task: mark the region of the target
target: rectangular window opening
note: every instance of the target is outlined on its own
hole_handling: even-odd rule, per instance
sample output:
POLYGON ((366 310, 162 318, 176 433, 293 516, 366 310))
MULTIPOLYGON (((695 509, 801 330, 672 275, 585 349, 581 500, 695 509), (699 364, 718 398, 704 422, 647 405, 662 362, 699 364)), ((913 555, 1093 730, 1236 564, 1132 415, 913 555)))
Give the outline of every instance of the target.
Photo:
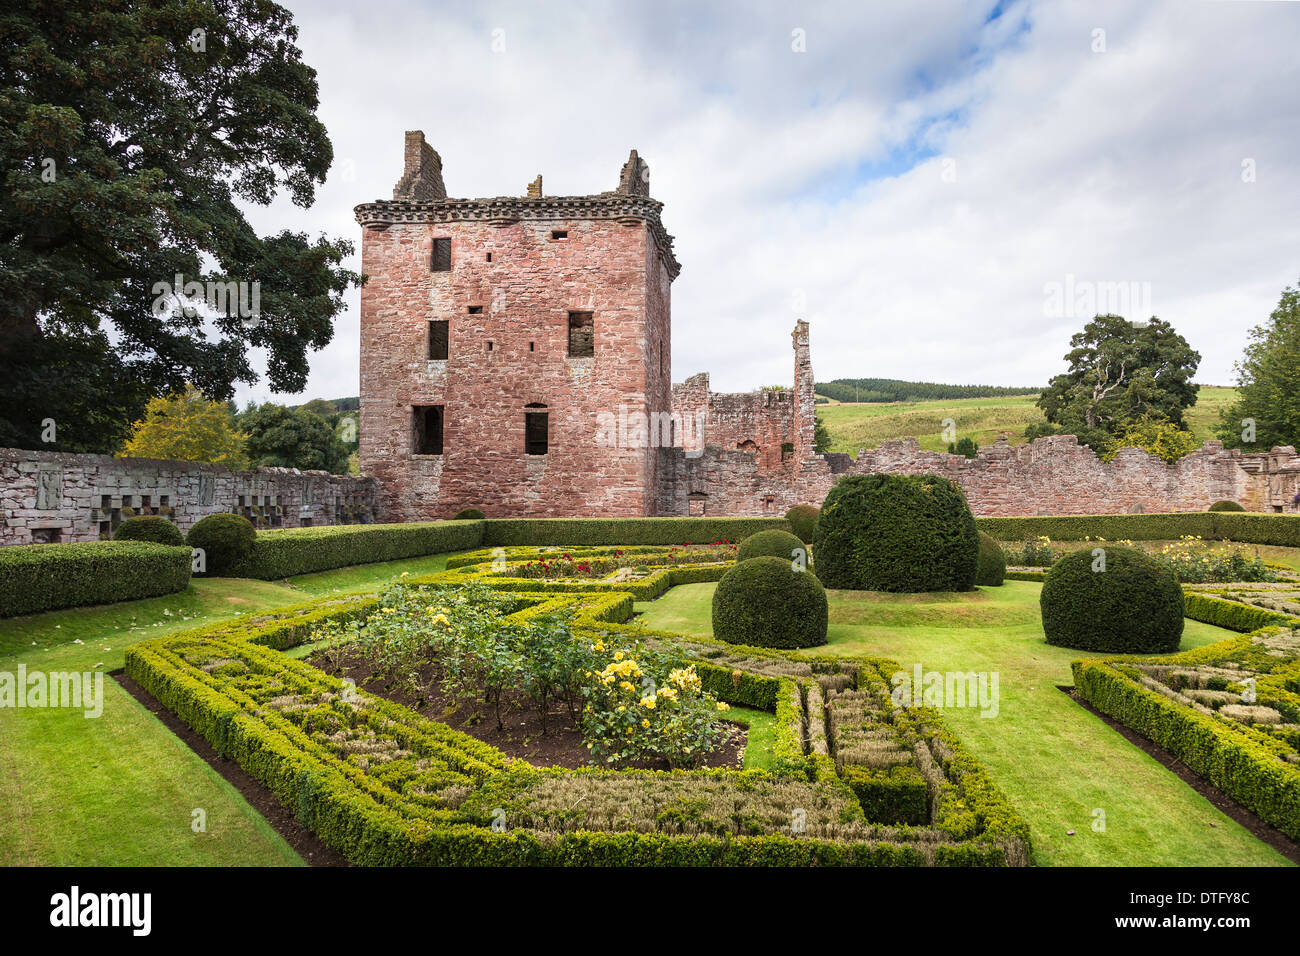
POLYGON ((493 261, 493 253, 489 252, 486 255, 486 261, 490 263, 493 261))
POLYGON ((438 272, 451 271, 451 238, 435 238, 433 242, 431 257, 431 271, 438 272))
POLYGON ((414 406, 413 411, 413 453, 423 455, 442 455, 443 451, 444 406, 439 405, 431 406, 414 406))
POLYGON ((483 314, 483 305, 472 305, 468 307, 468 314, 472 315, 476 315, 483 314))
POLYGON ((428 324, 428 360, 447 360, 449 352, 449 322, 445 320, 430 320, 428 324))
POLYGON ((570 357, 594 357, 594 316, 592 312, 576 312, 570 311, 568 315, 568 353, 570 357))
POLYGON ((491 341, 487 341, 487 351, 492 353, 495 344, 491 341))
POLYGON ((567 230, 552 230, 551 235, 552 240, 565 240, 568 238, 568 234, 567 230))
POLYGON ((549 413, 544 411, 527 411, 525 415, 525 450, 527 455, 547 455, 548 449, 549 413))

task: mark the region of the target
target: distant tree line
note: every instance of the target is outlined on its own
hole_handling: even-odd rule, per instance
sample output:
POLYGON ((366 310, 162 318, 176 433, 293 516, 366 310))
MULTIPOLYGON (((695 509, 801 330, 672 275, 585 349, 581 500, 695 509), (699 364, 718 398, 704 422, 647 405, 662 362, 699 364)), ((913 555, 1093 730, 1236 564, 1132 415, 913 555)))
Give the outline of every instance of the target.
POLYGON ((816 384, 815 389, 817 394, 837 401, 874 403, 999 397, 1037 394, 1043 389, 1034 387, 1023 388, 977 385, 956 385, 877 378, 844 378, 816 384))

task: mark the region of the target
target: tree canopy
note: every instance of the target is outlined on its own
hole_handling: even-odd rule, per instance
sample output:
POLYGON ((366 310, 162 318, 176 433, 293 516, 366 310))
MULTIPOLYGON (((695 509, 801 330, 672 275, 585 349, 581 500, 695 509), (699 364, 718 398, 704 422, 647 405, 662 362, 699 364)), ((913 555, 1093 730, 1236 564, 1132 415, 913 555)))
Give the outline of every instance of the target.
POLYGON ((1222 412, 1222 421, 1214 429, 1227 447, 1266 451, 1278 445, 1300 446, 1300 285, 1283 290, 1279 303, 1265 324, 1253 328, 1242 360, 1237 363, 1239 397, 1235 404, 1222 412))
POLYGON ((221 465, 237 470, 248 467, 244 436, 235 427, 233 410, 228 403, 209 400, 193 387, 188 387, 181 392, 149 400, 144 419, 134 424, 132 433, 123 450, 124 456, 198 462, 221 465))
POLYGON ((1067 353, 1068 371, 1053 378, 1036 403, 1043 410, 1047 424, 1030 426, 1026 433, 1030 439, 1043 434, 1074 433, 1081 442, 1101 451, 1129 424, 1150 415, 1171 423, 1175 428, 1184 429, 1183 412, 1196 402, 1198 387, 1192 381, 1201 357, 1170 324, 1154 317, 1145 323, 1134 323, 1114 314, 1097 316, 1071 338, 1071 351, 1067 353))
POLYGON ((57 450, 115 451, 149 400, 192 384, 211 399, 229 399, 235 383, 257 380, 247 354, 253 346, 266 351, 268 384, 276 391, 299 392, 306 384, 309 352, 329 344, 344 292, 361 278, 339 264, 353 249, 351 242, 289 231, 259 237, 239 204, 267 205, 283 189, 297 206, 308 208, 333 159, 332 146, 319 119, 316 73, 302 61, 290 12, 268 0, 100 0, 86 4, 12 0, 0 21, 0 377, 6 396, 0 404, 0 445, 34 447, 43 421, 57 422, 57 450))
POLYGON ((279 405, 268 403, 260 406, 252 405, 238 416, 239 427, 247 434, 247 450, 253 466, 269 466, 324 470, 334 474, 346 474, 348 470, 349 446, 341 439, 337 416, 328 419, 303 408, 292 409, 279 405))

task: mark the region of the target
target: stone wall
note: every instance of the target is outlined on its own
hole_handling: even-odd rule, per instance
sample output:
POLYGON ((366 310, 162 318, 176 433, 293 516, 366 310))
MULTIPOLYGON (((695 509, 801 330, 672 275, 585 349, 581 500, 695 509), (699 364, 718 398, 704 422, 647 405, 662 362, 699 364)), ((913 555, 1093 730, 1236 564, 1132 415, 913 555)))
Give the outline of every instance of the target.
MULTIPOLYGON (((820 504, 836 480, 844 474, 895 473, 944 475, 962 486, 976 515, 998 516, 1203 511, 1217 500, 1234 500, 1253 511, 1296 513, 1293 497, 1300 492, 1300 460, 1289 446, 1258 457, 1223 448, 1220 442, 1208 442, 1199 450, 1169 465, 1138 448, 1123 449, 1111 463, 1102 463, 1091 449, 1078 444, 1074 436, 1052 436, 1014 448, 1004 439, 980 449, 976 458, 923 451, 915 439, 886 442, 873 451, 862 451, 844 467, 846 456, 820 456, 768 470, 745 454, 711 444, 697 459, 679 455, 676 470, 695 497, 697 511, 719 515, 779 514, 796 503, 820 504), (1249 470, 1261 460, 1267 459, 1262 470, 1249 470)), ((664 500, 662 506, 677 514, 687 513, 679 500, 664 500)))
POLYGON ((186 462, 36 451, 0 448, 0 544, 94 541, 107 536, 130 514, 161 514, 171 518, 184 533, 202 516, 219 512, 243 513, 260 528, 294 527, 371 522, 377 518, 377 486, 373 479, 330 475, 324 472, 276 468, 232 471, 223 467, 186 462))

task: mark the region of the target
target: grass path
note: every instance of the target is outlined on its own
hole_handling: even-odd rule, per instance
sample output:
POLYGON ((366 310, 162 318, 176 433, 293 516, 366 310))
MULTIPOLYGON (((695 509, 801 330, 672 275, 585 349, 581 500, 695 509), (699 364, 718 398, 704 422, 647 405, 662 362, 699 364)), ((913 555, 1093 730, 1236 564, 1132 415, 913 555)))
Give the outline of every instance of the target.
POLYGON ((185 592, 158 598, 0 620, 0 670, 14 672, 20 663, 29 671, 104 672, 104 714, 88 720, 79 709, 0 709, 0 865, 205 865, 303 865, 300 857, 235 790, 106 674, 123 666, 125 648, 133 643, 252 612, 277 608, 329 594, 371 590, 407 571, 426 574, 445 568, 446 554, 328 571, 280 582, 214 578, 194 580, 185 592), (206 813, 206 832, 193 832, 194 810, 206 813))
MULTIPOLYGON (((831 592, 830 646, 809 652, 888 656, 910 671, 918 663, 926 670, 999 673, 999 709, 996 718, 981 717, 977 709, 948 708, 944 717, 978 757, 1033 829, 1034 862, 1040 865, 1287 865, 1287 861, 1215 808, 1182 781, 1056 688, 1072 683, 1069 664, 1080 652, 1048 646, 1043 639, 1037 604, 1040 584, 1010 581, 1004 587, 959 595, 880 596, 855 592, 831 592), (1097 810, 1104 811, 1105 832, 1093 831, 1097 810)), ((676 587, 657 601, 637 605, 647 626, 709 636, 713 583, 676 587)), ((1182 643, 1184 649, 1223 640, 1229 632, 1188 620, 1182 643)))

